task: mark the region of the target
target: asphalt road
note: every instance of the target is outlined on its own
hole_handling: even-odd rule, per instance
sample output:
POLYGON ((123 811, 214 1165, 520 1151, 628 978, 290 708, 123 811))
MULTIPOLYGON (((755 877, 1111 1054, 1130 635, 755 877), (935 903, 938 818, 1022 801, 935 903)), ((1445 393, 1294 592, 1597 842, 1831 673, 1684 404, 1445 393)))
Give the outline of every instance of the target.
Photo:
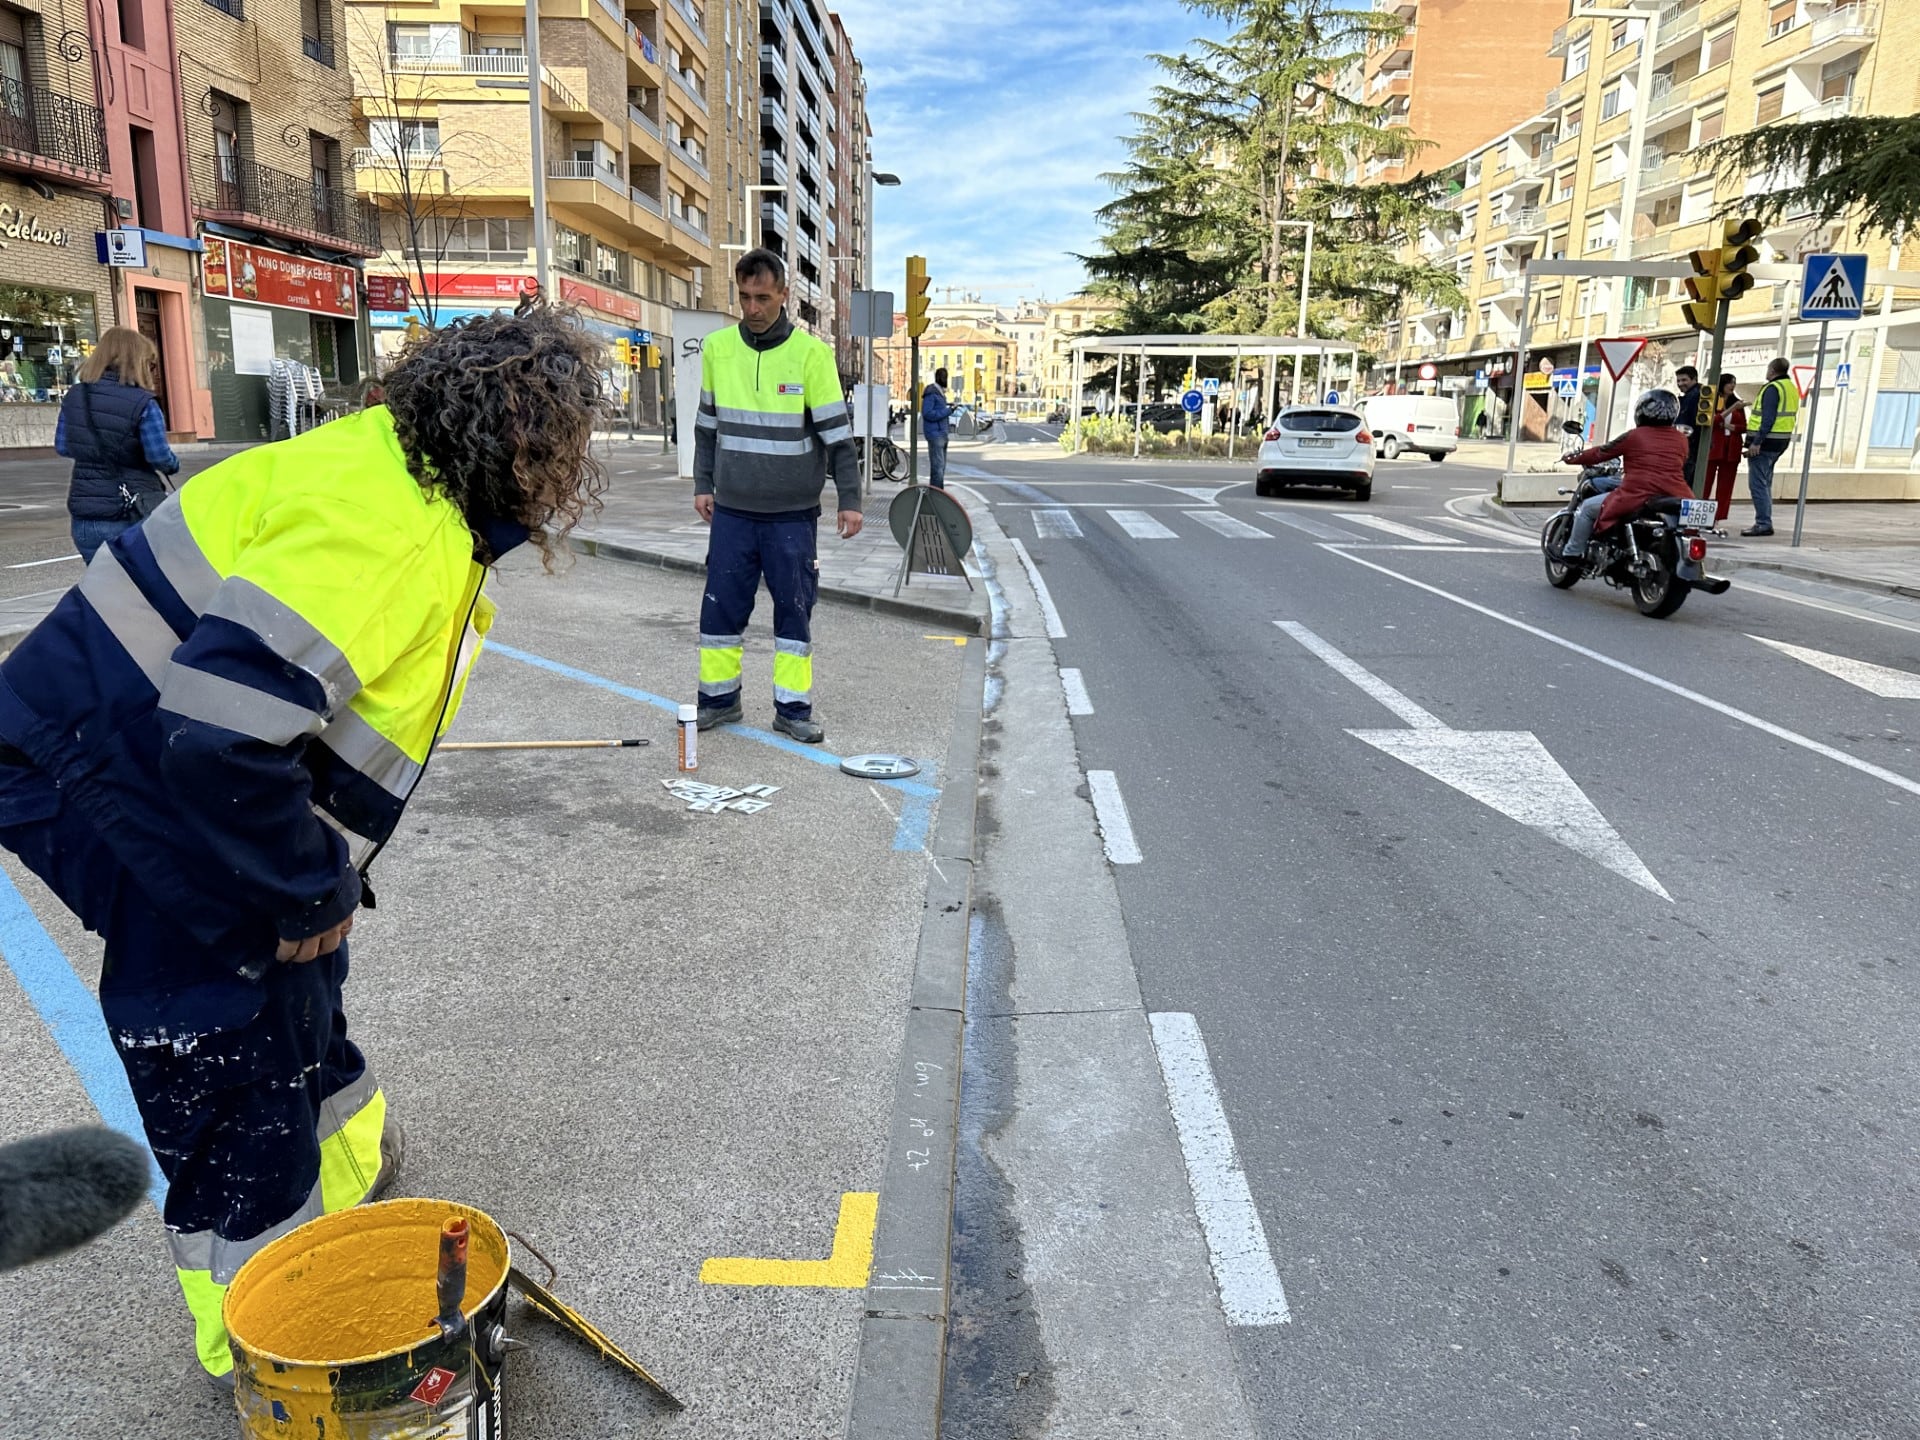
MULTIPOLYGON (((1449 516, 1445 504, 1493 479, 1457 463, 1381 462, 1372 504, 1308 494, 1256 501, 1245 468, 1039 459, 1008 443, 954 454, 954 478, 1030 556, 1054 606, 1053 653, 1086 687, 1071 726, 1083 768, 1113 775, 1138 857, 1094 786, 1144 1010, 1194 1016, 1290 1319, 1228 1325, 1235 1376, 1259 1434, 1288 1437, 1920 1435, 1911 1404, 1920 1243, 1916 1206, 1914 807, 1920 806, 1920 698, 1883 698, 1752 637, 1920 674, 1920 629, 1785 600, 1743 584, 1654 622, 1603 585, 1551 591, 1535 550, 1449 516)), ((987 1416, 980 1396, 1053 1383, 1076 1362, 1052 1343, 1045 1274, 1033 1274, 1037 1335, 951 1375, 950 1415, 987 1416)), ((948 1425, 955 1435, 1047 1434, 1045 1414, 948 1425)), ((1016 1027, 1003 1055, 978 1057, 998 1105, 1024 1042, 1016 1027)), ((1048 1243, 1030 1214, 1006 1256, 1048 1243)), ((1213 1251, 1216 1283, 1259 1263, 1213 1251)), ((1221 1187, 1188 1159, 1203 1213, 1221 1187)), ((1152 1273, 1154 1255, 1117 1256, 1116 1270, 1152 1273)))

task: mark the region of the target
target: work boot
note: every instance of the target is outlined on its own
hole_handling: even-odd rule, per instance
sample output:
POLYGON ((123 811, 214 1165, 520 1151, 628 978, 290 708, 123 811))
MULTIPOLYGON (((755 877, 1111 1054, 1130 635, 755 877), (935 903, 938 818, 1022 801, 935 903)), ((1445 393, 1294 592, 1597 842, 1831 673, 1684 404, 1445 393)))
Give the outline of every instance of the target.
POLYGON ((1775 533, 1771 525, 1765 526, 1755 525, 1740 532, 1743 537, 1771 537, 1775 533))
POLYGON ((381 1167, 368 1191, 363 1203, 372 1203, 382 1199, 397 1181, 403 1167, 406 1144, 405 1131, 398 1122, 390 1117, 385 1122, 380 1143, 381 1167))
POLYGON ((230 1408, 235 1405, 236 1379, 235 1371, 231 1369, 220 1375, 212 1375, 196 1360, 192 1366, 192 1371, 213 1395, 218 1397, 230 1408))
POLYGON ((741 702, 737 701, 724 709, 700 709, 697 718, 697 728, 701 733, 724 724, 739 723, 743 718, 743 708, 741 702))
POLYGON ((818 723, 809 718, 791 719, 777 714, 774 723, 774 730, 784 733, 805 744, 820 744, 824 739, 824 728, 818 723))

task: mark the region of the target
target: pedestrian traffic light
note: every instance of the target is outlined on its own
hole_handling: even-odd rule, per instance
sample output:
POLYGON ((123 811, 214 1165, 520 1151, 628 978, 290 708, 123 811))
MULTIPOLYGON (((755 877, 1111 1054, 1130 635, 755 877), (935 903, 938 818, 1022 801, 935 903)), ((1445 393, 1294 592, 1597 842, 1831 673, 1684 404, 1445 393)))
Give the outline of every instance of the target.
POLYGON ((1743 221, 1728 221, 1723 225, 1722 244, 1692 251, 1689 258, 1695 273, 1684 282, 1692 301, 1682 306, 1687 320, 1697 331, 1712 332, 1719 317, 1721 305, 1729 303, 1752 288, 1756 281, 1746 270, 1761 257, 1753 242, 1759 238, 1763 227, 1758 219, 1748 219, 1743 221))
POLYGON ((906 263, 906 310, 908 335, 917 338, 926 332, 929 323, 927 314, 929 303, 927 293, 929 282, 924 256, 908 256, 906 263))

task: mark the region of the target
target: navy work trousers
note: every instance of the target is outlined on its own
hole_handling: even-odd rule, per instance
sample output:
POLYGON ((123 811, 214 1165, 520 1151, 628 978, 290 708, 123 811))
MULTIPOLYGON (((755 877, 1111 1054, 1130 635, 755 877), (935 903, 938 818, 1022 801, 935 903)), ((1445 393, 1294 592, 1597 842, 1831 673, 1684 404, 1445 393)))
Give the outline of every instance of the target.
POLYGON ((700 615, 700 709, 710 711, 725 710, 740 702, 744 633, 754 607, 757 589, 763 577, 773 601, 775 709, 788 720, 812 718, 812 651, 810 618, 818 594, 817 516, 757 518, 746 513, 716 508, 711 523, 705 592, 700 615))

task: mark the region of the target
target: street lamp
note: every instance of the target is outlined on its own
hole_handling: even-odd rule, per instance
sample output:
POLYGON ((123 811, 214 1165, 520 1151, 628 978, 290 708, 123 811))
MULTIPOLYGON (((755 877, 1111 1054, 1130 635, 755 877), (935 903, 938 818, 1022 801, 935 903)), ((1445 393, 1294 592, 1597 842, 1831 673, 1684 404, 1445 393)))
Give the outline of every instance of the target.
MULTIPOLYGON (((1307 338, 1309 292, 1315 228, 1315 221, 1278 219, 1274 223, 1275 230, 1285 227, 1303 227, 1305 231, 1305 246, 1302 270, 1297 332, 1299 339, 1307 338)), ((1304 355, 1296 352, 1295 359, 1291 400, 1295 405, 1299 403, 1301 374, 1304 364, 1304 355)), ((1270 394, 1265 401, 1271 410, 1273 398, 1270 394)), ((1239 378, 1236 373, 1235 382, 1237 388, 1239 378)))

